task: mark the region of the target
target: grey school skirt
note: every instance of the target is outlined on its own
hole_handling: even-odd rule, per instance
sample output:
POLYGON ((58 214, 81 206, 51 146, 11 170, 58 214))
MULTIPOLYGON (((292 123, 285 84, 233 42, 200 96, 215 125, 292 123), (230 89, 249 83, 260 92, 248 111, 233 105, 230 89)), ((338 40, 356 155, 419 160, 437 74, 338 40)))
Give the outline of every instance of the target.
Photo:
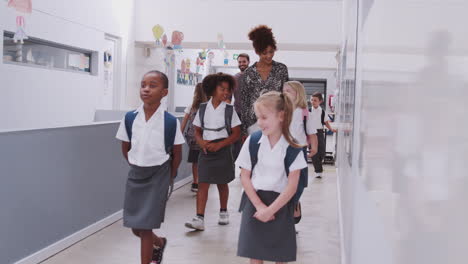
POLYGON ((170 159, 161 165, 150 167, 140 167, 131 165, 126 185, 123 215, 123 222, 125 227, 136 229, 150 230, 160 228, 161 224, 164 220, 167 198, 167 194, 170 182, 170 159))
MULTIPOLYGON (((199 183, 220 184, 226 184, 232 181, 235 177, 235 171, 233 157, 231 147, 232 146, 228 146, 223 148, 216 152, 209 152, 206 154, 201 150, 199 155, 198 162, 199 183)), ((224 139, 219 139, 212 142, 218 142, 224 139)))
MULTIPOLYGON (((275 262, 291 262, 296 261, 297 248, 296 241, 296 234, 293 214, 294 208, 292 201, 288 203, 275 214, 275 220, 265 223, 258 220, 253 217, 256 211, 255 207, 244 193, 240 209, 242 212, 241 224, 239 236, 237 256, 275 262)), ((265 205, 269 206, 280 194, 272 191, 260 191, 256 192, 265 205)))

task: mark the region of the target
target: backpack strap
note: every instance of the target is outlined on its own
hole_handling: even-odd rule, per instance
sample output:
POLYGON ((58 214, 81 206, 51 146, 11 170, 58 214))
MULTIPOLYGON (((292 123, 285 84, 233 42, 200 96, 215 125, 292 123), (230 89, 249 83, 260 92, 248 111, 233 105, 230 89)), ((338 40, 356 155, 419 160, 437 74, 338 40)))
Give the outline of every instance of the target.
POLYGON ((175 117, 166 111, 164 113, 164 138, 166 153, 168 154, 172 154, 172 150, 174 145, 176 132, 177 128, 177 121, 176 117, 175 117))
POLYGON ((226 130, 229 136, 232 134, 232 127, 231 129, 232 121, 233 111, 234 107, 232 105, 226 104, 225 113, 225 120, 226 130))
POLYGON ((205 128, 204 123, 204 116, 206 111, 207 103, 201 103, 199 107, 199 116, 202 130, 203 129, 205 128))
POLYGON ((307 129, 307 125, 308 113, 309 113, 307 108, 303 108, 302 115, 303 113, 303 120, 304 130, 306 137, 308 136, 307 129))
POLYGON ((254 168, 258 161, 258 153, 260 145, 259 142, 261 138, 262 134, 262 131, 256 131, 250 136, 249 147, 250 156, 251 164, 251 177, 254 168))
POLYGON ((298 154, 303 152, 303 149, 301 148, 297 148, 290 146, 288 146, 286 153, 285 159, 284 160, 284 164, 287 176, 289 176, 290 170, 289 172, 289 167, 290 167, 297 157, 298 154))
POLYGON ((322 109, 321 120, 322 126, 325 125, 325 120, 324 122, 325 118, 325 110, 322 109))
POLYGON ((132 134, 132 129, 133 123, 138 113, 136 110, 134 110, 126 113, 125 118, 125 126, 127 134, 129 141, 130 142, 131 142, 132 134))

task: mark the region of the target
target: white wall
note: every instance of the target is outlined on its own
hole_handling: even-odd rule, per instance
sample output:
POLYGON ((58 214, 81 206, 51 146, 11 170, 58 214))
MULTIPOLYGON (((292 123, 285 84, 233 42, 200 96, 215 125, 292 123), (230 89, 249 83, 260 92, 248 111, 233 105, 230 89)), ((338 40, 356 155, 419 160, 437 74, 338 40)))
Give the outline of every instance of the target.
POLYGON ((218 32, 223 33, 225 42, 249 42, 247 35, 252 27, 259 24, 266 24, 272 27, 279 43, 298 43, 339 44, 341 37, 341 1, 235 1, 229 0, 225 1, 209 0, 178 0, 166 1, 140 0, 136 3, 136 11, 138 15, 136 19, 136 40, 147 41, 153 40, 151 29, 155 24, 161 24, 168 33, 178 29, 185 33, 185 41, 194 42, 216 42, 218 32))
MULTIPOLYGON (((82 1, 67 1, 45 0, 33 2, 33 11, 31 15, 26 15, 26 31, 29 36, 60 43, 75 47, 99 52, 98 72, 96 76, 84 74, 36 68, 0 63, 0 74, 2 82, 2 95, 0 99, 0 111, 4 113, 5 122, 1 122, 0 129, 24 129, 76 125, 92 122, 95 110, 98 102, 103 93, 103 70, 102 53, 105 49, 104 37, 106 33, 121 38, 122 46, 120 56, 120 73, 116 73, 121 90, 116 92, 121 95, 119 105, 125 106, 127 57, 128 50, 134 48, 133 41, 129 47, 129 41, 133 38, 131 34, 133 27, 133 1, 129 0, 116 2, 111 0, 99 1, 86 0, 82 1)), ((0 30, 16 32, 16 12, 6 6, 6 2, 2 1, 0 5, 0 30)), ((3 53, 3 44, 0 51, 3 53)))

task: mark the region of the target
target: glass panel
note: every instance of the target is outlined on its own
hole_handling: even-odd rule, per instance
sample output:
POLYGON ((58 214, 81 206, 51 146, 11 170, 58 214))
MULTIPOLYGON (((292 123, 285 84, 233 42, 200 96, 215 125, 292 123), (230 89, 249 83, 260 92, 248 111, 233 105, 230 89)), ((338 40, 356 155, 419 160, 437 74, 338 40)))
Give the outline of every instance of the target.
POLYGON ((3 45, 4 43, 3 54, 3 62, 8 63, 19 63, 23 65, 38 66, 53 69, 60 69, 91 73, 91 58, 92 52, 69 47, 51 42, 46 41, 34 38, 25 39, 23 43, 13 41, 13 33, 8 32, 4 32, 3 45))

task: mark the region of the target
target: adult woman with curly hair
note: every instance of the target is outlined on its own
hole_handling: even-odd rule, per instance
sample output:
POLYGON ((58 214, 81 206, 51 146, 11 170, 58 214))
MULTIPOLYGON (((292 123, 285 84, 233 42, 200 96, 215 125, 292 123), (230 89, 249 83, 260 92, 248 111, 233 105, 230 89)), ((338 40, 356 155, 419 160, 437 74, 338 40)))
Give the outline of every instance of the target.
POLYGON ((264 25, 260 25, 252 29, 248 35, 253 44, 256 53, 259 57, 259 61, 254 63, 251 67, 247 68, 241 81, 241 92, 242 124, 242 134, 244 139, 249 134, 259 129, 256 123, 256 118, 253 107, 254 102, 264 93, 270 91, 277 91, 282 92, 283 86, 289 79, 287 66, 273 60, 274 55, 277 49, 276 41, 272 33, 272 29, 264 25))

